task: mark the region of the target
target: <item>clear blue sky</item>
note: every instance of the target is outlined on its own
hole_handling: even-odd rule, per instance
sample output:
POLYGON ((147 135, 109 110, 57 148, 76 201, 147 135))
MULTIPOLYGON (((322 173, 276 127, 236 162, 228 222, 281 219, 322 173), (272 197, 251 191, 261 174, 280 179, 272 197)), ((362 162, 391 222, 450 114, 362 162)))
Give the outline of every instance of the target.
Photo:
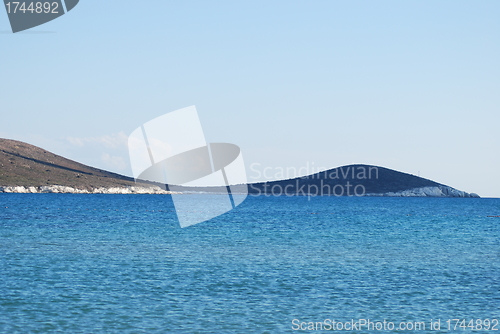
POLYGON ((216 1, 110 1, 82 0, 71 12, 53 21, 23 33, 11 34, 6 11, 0 10, 0 113, 0 136, 29 142, 80 162, 130 175, 125 138, 139 125, 164 113, 195 104, 209 142, 233 142, 242 148, 250 180, 256 177, 255 169, 286 167, 333 167, 353 163, 373 164, 423 176, 468 192, 476 192, 483 196, 500 197, 500 130, 500 1, 216 1))

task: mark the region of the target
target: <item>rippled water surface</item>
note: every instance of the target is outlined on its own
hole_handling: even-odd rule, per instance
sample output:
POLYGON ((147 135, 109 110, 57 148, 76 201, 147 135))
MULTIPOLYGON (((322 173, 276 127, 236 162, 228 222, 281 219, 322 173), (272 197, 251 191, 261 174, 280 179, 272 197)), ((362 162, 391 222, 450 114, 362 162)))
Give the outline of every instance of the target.
MULTIPOLYGON (((294 323, 320 322, 329 319, 347 322, 353 319, 370 319, 374 321, 429 321, 433 319, 500 319, 500 217, 500 205, 500 199, 394 198, 363 198, 251 197, 233 211, 207 222, 183 229, 179 228, 170 196, 162 195, 0 194, 0 333, 279 333, 296 332, 294 323)), ((189 195, 199 197, 201 204, 210 195, 189 195)), ((462 333, 473 332, 466 329, 455 331, 462 333)))

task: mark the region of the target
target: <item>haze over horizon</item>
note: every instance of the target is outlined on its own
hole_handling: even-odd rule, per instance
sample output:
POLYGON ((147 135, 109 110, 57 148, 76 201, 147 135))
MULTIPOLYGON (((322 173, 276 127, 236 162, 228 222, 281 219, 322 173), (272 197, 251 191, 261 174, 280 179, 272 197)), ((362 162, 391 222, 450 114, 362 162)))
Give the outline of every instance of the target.
POLYGON ((240 3, 225 1, 212 4, 194 1, 179 2, 155 2, 142 6, 115 1, 103 2, 84 0, 67 15, 23 33, 11 34, 6 12, 0 11, 2 54, 0 95, 2 99, 0 137, 23 141, 91 166, 131 176, 126 144, 128 135, 141 124, 168 112, 196 104, 207 142, 229 142, 241 147, 250 181, 259 181, 254 170, 312 167, 322 169, 357 163, 381 166, 419 176, 485 197, 500 197, 499 156, 500 57, 500 3, 496 1, 469 2, 453 1, 411 3, 394 1, 375 2, 287 1, 240 3))

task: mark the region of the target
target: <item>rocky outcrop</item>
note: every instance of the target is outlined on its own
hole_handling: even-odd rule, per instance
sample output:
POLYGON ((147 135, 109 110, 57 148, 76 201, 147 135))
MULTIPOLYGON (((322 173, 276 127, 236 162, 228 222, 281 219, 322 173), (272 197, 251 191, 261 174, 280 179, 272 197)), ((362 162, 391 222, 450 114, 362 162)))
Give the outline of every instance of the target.
POLYGON ((56 185, 51 185, 49 186, 32 187, 16 186, 10 186, 0 187, 0 193, 65 193, 88 194, 171 194, 174 192, 166 191, 157 186, 147 187, 141 187, 135 186, 127 187, 95 188, 91 190, 74 188, 66 186, 56 185))
POLYGON ((451 197, 474 198, 479 198, 480 196, 474 193, 469 193, 455 189, 451 187, 445 186, 437 186, 433 187, 425 187, 415 188, 407 190, 395 192, 390 192, 378 194, 366 194, 366 196, 376 196, 399 197, 451 197))

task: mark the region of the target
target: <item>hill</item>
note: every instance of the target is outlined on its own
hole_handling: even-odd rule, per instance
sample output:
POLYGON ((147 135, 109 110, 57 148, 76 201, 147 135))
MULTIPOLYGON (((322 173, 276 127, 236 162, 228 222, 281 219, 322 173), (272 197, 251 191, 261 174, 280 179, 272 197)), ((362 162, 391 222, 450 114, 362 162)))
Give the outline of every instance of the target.
POLYGON ((284 195, 296 194, 303 195, 360 196, 390 196, 413 197, 480 197, 474 193, 470 194, 428 179, 382 167, 369 165, 356 164, 335 168, 307 176, 284 180, 249 184, 249 193, 256 194, 278 195, 280 192, 284 195))
MULTIPOLYGON (((49 191, 51 186, 57 185, 64 187, 71 193, 70 189, 77 189, 86 192, 94 192, 98 189, 108 189, 115 188, 128 189, 135 187, 151 188, 151 185, 146 183, 140 184, 136 184, 132 178, 91 167, 65 158, 35 146, 23 142, 6 139, 0 139, 0 186, 3 188, 22 187, 26 188, 31 187, 39 191, 43 188, 49 191)), ((64 189, 60 187, 62 193, 64 189)))

